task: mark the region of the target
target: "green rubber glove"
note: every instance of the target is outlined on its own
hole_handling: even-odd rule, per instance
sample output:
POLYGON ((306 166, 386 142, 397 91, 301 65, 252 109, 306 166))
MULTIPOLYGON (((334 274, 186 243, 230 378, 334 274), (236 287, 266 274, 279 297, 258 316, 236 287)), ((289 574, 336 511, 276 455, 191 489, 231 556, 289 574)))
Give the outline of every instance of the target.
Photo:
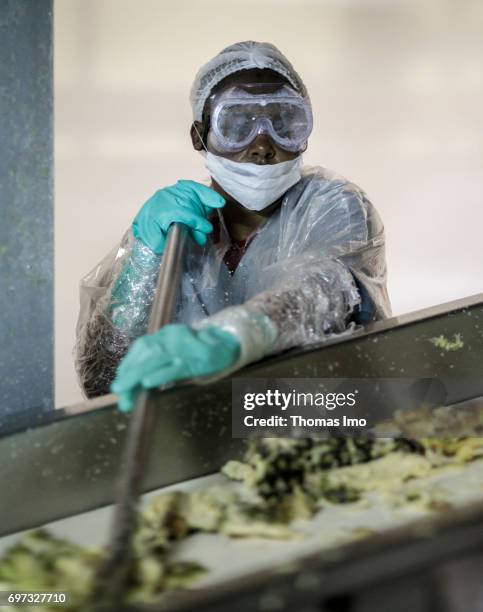
POLYGON ((136 340, 120 364, 111 387, 112 392, 118 395, 118 406, 121 411, 128 412, 133 408, 136 393, 140 387, 150 389, 179 380, 219 373, 235 364, 240 355, 240 344, 235 336, 215 326, 208 326, 200 330, 194 330, 184 324, 170 324, 153 334, 142 336, 136 340))
POLYGON ((159 254, 163 252, 169 227, 173 223, 177 222, 182 223, 190 228, 190 233, 195 241, 200 245, 204 245, 206 241, 206 235, 212 231, 213 227, 206 217, 215 209, 224 206, 225 199, 209 187, 190 180, 179 180, 175 185, 158 190, 143 206, 135 218, 132 225, 133 235, 151 249, 154 253, 159 254))

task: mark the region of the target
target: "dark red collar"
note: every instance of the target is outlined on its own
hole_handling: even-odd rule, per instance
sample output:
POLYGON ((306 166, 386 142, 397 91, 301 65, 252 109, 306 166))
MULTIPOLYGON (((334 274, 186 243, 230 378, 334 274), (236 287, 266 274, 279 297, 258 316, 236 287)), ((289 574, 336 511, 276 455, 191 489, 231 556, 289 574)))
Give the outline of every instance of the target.
MULTIPOLYGON (((229 271, 230 275, 233 275, 248 247, 256 232, 253 232, 250 236, 243 240, 237 241, 232 241, 223 255, 223 260, 229 271)), ((220 246, 221 244, 221 226, 218 214, 208 217, 213 226, 213 240, 215 247, 220 246)))

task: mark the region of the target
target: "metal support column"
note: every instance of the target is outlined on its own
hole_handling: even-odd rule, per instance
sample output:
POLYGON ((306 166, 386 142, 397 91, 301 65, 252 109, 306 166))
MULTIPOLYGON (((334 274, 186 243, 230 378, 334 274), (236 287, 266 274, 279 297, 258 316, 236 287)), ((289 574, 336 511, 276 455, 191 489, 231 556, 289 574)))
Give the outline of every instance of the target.
POLYGON ((53 137, 52 0, 0 0, 0 418, 13 412, 50 410, 53 406, 53 137))

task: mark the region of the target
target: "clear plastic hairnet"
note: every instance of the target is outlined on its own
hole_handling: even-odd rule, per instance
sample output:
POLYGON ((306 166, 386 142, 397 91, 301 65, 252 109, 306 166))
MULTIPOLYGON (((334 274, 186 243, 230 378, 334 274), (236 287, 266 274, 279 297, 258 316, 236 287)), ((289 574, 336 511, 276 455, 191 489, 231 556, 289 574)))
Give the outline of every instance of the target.
POLYGON ((262 42, 247 41, 234 44, 224 49, 202 67, 196 75, 190 94, 190 102, 192 107, 194 120, 201 121, 204 105, 214 86, 226 77, 236 72, 253 68, 270 69, 280 74, 288 80, 297 92, 303 96, 308 97, 305 86, 300 77, 286 57, 273 44, 262 42))
MULTIPOLYGON (((367 322, 390 315, 390 306, 386 288, 386 270, 383 226, 377 213, 362 191, 356 186, 322 168, 313 168, 305 171, 302 179, 286 193, 281 206, 256 233, 234 273, 230 273, 223 260, 223 254, 229 247, 230 241, 221 219, 219 241, 216 245, 212 234, 203 248, 188 240, 184 260, 184 266, 174 320, 196 327, 215 323, 239 337, 242 349, 239 366, 277 351, 323 340, 329 334, 341 332, 363 313, 367 322)), ((76 366, 82 386, 89 397, 107 393, 118 363, 133 340, 145 332, 159 265, 159 257, 135 239, 129 230, 120 243, 81 283, 81 308, 77 329, 76 366)))

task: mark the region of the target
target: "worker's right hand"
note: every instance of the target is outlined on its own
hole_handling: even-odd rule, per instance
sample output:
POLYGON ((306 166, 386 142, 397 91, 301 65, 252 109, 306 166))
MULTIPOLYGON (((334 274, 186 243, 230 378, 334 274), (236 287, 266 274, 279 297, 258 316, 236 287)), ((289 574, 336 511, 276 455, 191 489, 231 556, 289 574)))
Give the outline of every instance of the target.
POLYGON ((202 184, 189 180, 179 180, 175 185, 164 188, 156 192, 143 206, 135 218, 132 227, 133 235, 151 249, 155 253, 159 254, 163 252, 169 227, 174 223, 182 223, 190 228, 190 233, 195 241, 200 245, 206 244, 206 235, 213 230, 212 224, 207 220, 207 216, 215 209, 224 206, 225 202, 224 198, 212 189, 202 184))

